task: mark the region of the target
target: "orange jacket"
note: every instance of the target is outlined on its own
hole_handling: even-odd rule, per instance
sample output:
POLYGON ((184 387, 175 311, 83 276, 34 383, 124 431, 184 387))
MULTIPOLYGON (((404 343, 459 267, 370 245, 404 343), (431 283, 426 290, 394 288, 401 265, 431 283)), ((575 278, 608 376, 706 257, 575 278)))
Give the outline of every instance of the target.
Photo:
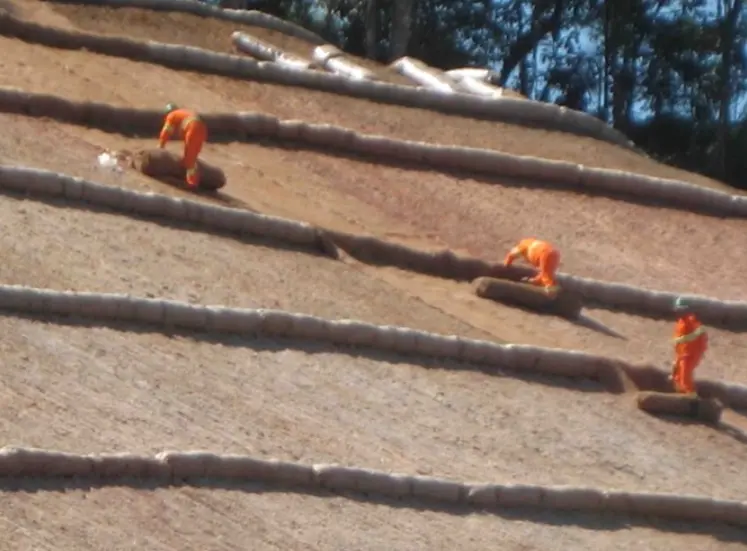
POLYGON ((179 137, 183 139, 185 134, 193 124, 204 124, 197 113, 191 110, 185 109, 176 109, 168 114, 165 119, 159 138, 159 144, 162 148, 176 131, 179 137))
POLYGON ((548 243, 534 238, 527 238, 521 240, 507 255, 504 262, 505 266, 510 266, 517 256, 522 256, 535 267, 539 266, 542 258, 555 251, 554 247, 548 243))
POLYGON ((674 335, 675 351, 678 356, 688 355, 705 352, 708 346, 708 335, 701 323, 693 313, 687 313, 678 319, 675 326, 674 335))

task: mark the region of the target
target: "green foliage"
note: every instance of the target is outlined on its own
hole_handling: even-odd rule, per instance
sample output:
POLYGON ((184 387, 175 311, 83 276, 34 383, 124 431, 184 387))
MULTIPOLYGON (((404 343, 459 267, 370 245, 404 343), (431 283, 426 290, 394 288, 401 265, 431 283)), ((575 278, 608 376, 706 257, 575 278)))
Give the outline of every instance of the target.
MULTIPOLYGON (((406 53, 443 69, 465 66, 485 66, 495 70, 497 84, 512 87, 532 99, 553 102, 593 113, 626 133, 655 157, 747 188, 747 181, 743 180, 747 147, 747 6, 740 0, 485 0, 413 0, 406 53)), ((391 39, 402 22, 395 19, 395 7, 409 6, 406 0, 282 0, 272 3, 274 13, 306 25, 353 54, 389 62, 394 46, 391 39)))

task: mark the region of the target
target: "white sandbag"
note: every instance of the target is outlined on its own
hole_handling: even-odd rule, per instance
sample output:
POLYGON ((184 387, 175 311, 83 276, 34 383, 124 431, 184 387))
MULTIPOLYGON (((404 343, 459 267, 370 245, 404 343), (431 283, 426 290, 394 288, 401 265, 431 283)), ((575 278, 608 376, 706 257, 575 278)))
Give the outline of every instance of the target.
POLYGON ((163 299, 137 298, 133 298, 134 316, 137 322, 161 325, 165 323, 165 304, 163 299))
POLYGON ((111 478, 130 477, 149 479, 167 478, 171 476, 170 466, 156 457, 127 453, 110 453, 108 454, 98 454, 90 456, 93 462, 93 473, 97 476, 107 479, 111 478))
POLYGON ((517 371, 521 371, 534 372, 539 361, 541 355, 552 355, 554 351, 528 345, 524 345, 506 344, 501 346, 503 353, 501 356, 502 365, 517 371))
POLYGON ((350 79, 361 80, 376 79, 373 72, 346 59, 343 52, 337 48, 331 45, 317 46, 313 51, 312 55, 314 62, 329 71, 346 77, 350 79))
POLYGON ((2 460, 0 460, 0 470, 5 471, 3 474, 7 476, 57 477, 89 476, 93 471, 93 463, 91 459, 85 456, 57 451, 29 448, 3 448, 2 453, 2 460))
POLYGON ((747 503, 728 500, 718 500, 714 503, 714 507, 718 512, 716 517, 719 521, 738 526, 747 526, 747 503))
POLYGON ((369 494, 397 498, 405 497, 412 495, 413 477, 405 475, 391 474, 385 472, 362 468, 341 466, 336 464, 318 464, 313 467, 317 483, 324 488, 340 491, 357 491, 369 494))
POLYGON ((356 476, 356 484, 359 491, 366 493, 378 495, 393 498, 399 498, 408 497, 412 495, 413 478, 408 475, 389 473, 368 469, 358 469, 356 476))
POLYGON ((502 349, 496 348, 495 343, 483 340, 468 339, 464 339, 462 348, 461 359, 465 361, 481 364, 494 363, 494 360, 500 357, 501 363, 504 357, 502 349))
POLYGON ((369 323, 353 320, 336 320, 330 322, 330 341, 353 346, 374 346, 378 338, 378 333, 382 330, 376 326, 369 323))
POLYGON ((110 294, 106 295, 107 299, 113 302, 116 306, 116 320, 123 322, 134 322, 138 321, 136 302, 137 298, 127 294, 123 294, 110 294))
POLYGON ((316 481, 313 466, 296 463, 272 459, 267 461, 269 469, 265 474, 264 482, 295 486, 316 486, 316 481))
MULTIPOLYGON (((556 182, 565 185, 578 186, 581 179, 581 165, 573 163, 548 159, 528 159, 524 162, 528 165, 531 164, 531 176, 528 177, 547 182, 556 182)), ((526 170, 530 171, 529 165, 526 170)))
POLYGON ((377 348, 402 353, 417 353, 418 349, 418 333, 410 328, 394 326, 381 326, 377 332, 377 348))
POLYGON ((85 317, 95 319, 116 320, 120 320, 120 309, 122 305, 122 297, 117 295, 103 295, 96 293, 81 292, 77 294, 78 314, 85 317))
POLYGON ((334 57, 339 57, 344 55, 342 51, 334 46, 329 44, 325 44, 314 48, 312 52, 312 58, 314 62, 320 66, 324 67, 327 60, 334 57))
POLYGON ((486 69, 470 67, 455 69, 445 71, 445 74, 455 79, 461 79, 468 78, 480 81, 487 82, 490 74, 490 70, 486 69))
POLYGON ((270 138, 276 138, 278 134, 280 121, 278 118, 264 113, 250 112, 240 112, 238 116, 240 120, 243 131, 249 135, 270 138))
POLYGON ((24 459, 23 448, 20 448, 12 446, 4 446, 0 451, 0 477, 7 477, 18 476, 22 472, 24 465, 24 459))
POLYGON ((334 125, 324 124, 308 124, 304 130, 304 139, 313 144, 331 147, 341 150, 349 150, 354 149, 354 143, 356 132, 352 130, 334 125))
POLYGON ((453 88, 448 82, 445 77, 439 77, 434 70, 418 60, 405 56, 397 60, 392 64, 392 68, 404 76, 411 79, 418 84, 429 89, 442 93, 450 94, 454 92, 453 88))
POLYGON ((498 505, 502 507, 539 507, 542 501, 544 489, 539 486, 534 486, 518 484, 500 485, 497 490, 498 496, 498 505))
POLYGON ((709 515, 713 515, 713 500, 709 498, 693 496, 642 493, 631 493, 629 497, 631 509, 635 514, 695 520, 707 520, 709 515))
POLYGON ((239 309, 215 306, 207 307, 208 324, 207 325, 208 330, 223 333, 247 335, 256 334, 261 331, 264 318, 264 314, 257 310, 245 309, 239 309))
POLYGON ((199 478, 208 476, 208 469, 213 465, 217 464, 220 460, 219 456, 212 453, 200 451, 177 452, 175 451, 165 451, 157 454, 156 459, 165 463, 169 466, 172 476, 177 479, 194 478, 199 478))
POLYGON ((279 121, 278 130, 278 136, 281 140, 300 141, 303 135, 303 130, 306 125, 305 121, 298 119, 288 119, 279 121))
POLYGON ((317 246, 319 238, 317 229, 311 225, 299 222, 289 221, 285 221, 282 223, 278 222, 272 226, 270 236, 280 241, 297 245, 306 246, 317 246))
POLYGON ((483 507, 496 507, 499 502, 498 493, 503 486, 491 484, 478 484, 467 486, 466 491, 467 490, 465 498, 466 502, 472 505, 483 507))
POLYGON ((607 359, 599 357, 582 352, 570 350, 558 350, 551 356, 544 356, 540 358, 537 367, 537 371, 553 374, 573 377, 594 378, 598 377, 601 363, 607 359), (549 365, 545 364, 547 361, 549 365))
POLYGON ((202 306, 193 305, 179 301, 163 300, 164 316, 164 323, 169 326, 184 328, 200 331, 206 330, 208 313, 206 307, 202 306))
POLYGON ((81 178, 69 176, 65 176, 62 181, 63 187, 63 195, 67 200, 78 201, 82 200, 85 181, 81 178))
POLYGON ((313 470, 316 481, 321 487, 333 490, 342 491, 357 491, 358 487, 357 482, 359 473, 359 469, 335 464, 314 464, 313 470))
POLYGON ((500 98, 503 94, 503 88, 495 87, 483 81, 468 77, 463 78, 455 79, 456 81, 457 88, 469 93, 490 98, 500 98))
POLYGON ((22 167, 13 167, 6 172, 0 170, 0 186, 6 189, 32 194, 55 196, 62 196, 64 192, 63 182, 56 173, 45 170, 22 167))
POLYGON ((364 81, 374 80, 376 77, 375 73, 365 68, 354 63, 350 60, 343 57, 333 57, 326 60, 324 67, 328 70, 334 73, 353 80, 364 81))
POLYGON ((215 231, 238 233, 242 230, 244 222, 243 219, 247 211, 219 206, 212 206, 204 211, 203 224, 215 231))
POLYGON ((314 316, 299 314, 293 314, 294 319, 292 327, 292 336, 299 338, 314 340, 325 341, 329 340, 331 335, 331 328, 330 324, 327 320, 314 316))
POLYGON ((287 52, 248 33, 239 31, 235 31, 231 36, 232 43, 241 51, 263 60, 275 62, 282 66, 288 67, 294 69, 308 69, 310 65, 308 61, 287 52))
POLYGON ((294 335, 294 322, 295 324, 294 314, 279 310, 265 309, 260 309, 259 312, 261 316, 262 322, 260 327, 260 331, 267 334, 285 337, 294 335))
POLYGON ((568 511, 569 510, 595 511, 600 510, 606 497, 605 493, 597 489, 591 488, 582 488, 567 486, 555 486, 553 487, 546 487, 543 492, 542 505, 549 508, 568 511))
POLYGON ((43 305, 43 309, 46 314, 70 316, 78 314, 78 308, 77 293, 70 291, 64 291, 62 292, 50 290, 44 298, 43 305))
POLYGON ((192 224, 201 225, 204 223, 205 211, 205 205, 196 201, 184 200, 185 218, 186 222, 192 224))
POLYGON ((268 216, 245 211, 244 211, 240 219, 241 225, 240 224, 239 234, 247 236, 270 237, 274 224, 274 219, 268 216))
POLYGON ((423 332, 418 335, 416 340, 418 353, 438 358, 458 358, 462 355, 463 341, 457 335, 436 335, 423 332))
POLYGON ((243 455, 231 454, 216 456, 216 460, 211 460, 206 463, 206 472, 205 476, 226 479, 249 482, 250 481, 263 481, 267 479, 267 473, 274 469, 274 464, 270 461, 243 455))
POLYGON ((0 285, 0 309, 5 310, 26 312, 30 307, 32 301, 36 299, 35 289, 19 285, 0 285))
POLYGON ((104 207, 118 210, 124 201, 124 190, 119 187, 102 185, 94 182, 86 182, 83 186, 83 191, 81 195, 81 199, 86 202, 99 207, 104 207))
POLYGON ((452 503, 457 503, 464 499, 467 493, 467 489, 464 484, 460 483, 428 476, 417 475, 412 477, 412 495, 417 498, 452 503))
POLYGON ((633 513, 633 504, 631 500, 632 492, 618 491, 608 491, 606 494, 606 498, 603 503, 604 510, 607 511, 619 514, 629 514, 633 513))

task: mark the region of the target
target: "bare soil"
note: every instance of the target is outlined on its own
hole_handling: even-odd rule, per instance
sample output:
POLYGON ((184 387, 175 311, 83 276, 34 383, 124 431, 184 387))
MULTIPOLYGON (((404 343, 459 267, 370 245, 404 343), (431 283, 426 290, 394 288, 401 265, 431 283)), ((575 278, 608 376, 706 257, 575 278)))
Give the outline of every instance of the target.
MULTIPOLYGON (((632 397, 608 395, 592 384, 475 371, 469 366, 286 340, 208 339, 204 334, 165 335, 131 327, 88 327, 2 316, 0 343, 5 369, 0 388, 4 408, 0 420, 7 445, 39 446, 79 452, 114 451, 154 452, 169 448, 246 453, 312 462, 336 462, 467 480, 581 485, 744 498, 747 482, 741 473, 747 454, 743 417, 731 413, 732 431, 663 421, 636 411, 632 397)), ((197 302, 286 309, 334 318, 354 318, 476 337, 579 349, 664 365, 671 357, 669 324, 601 311, 588 313, 623 337, 481 301, 465 285, 398 271, 337 262, 264 242, 247 243, 62 203, 0 195, 0 278, 9 283, 161 296, 197 302)), ((241 206, 427 247, 446 246, 488 257, 501 257, 513 240, 530 233, 549 237, 561 245, 565 272, 741 299, 740 255, 713 251, 741 251, 744 224, 572 194, 499 185, 256 144, 207 145, 205 159, 222 167, 230 178, 224 194, 200 200, 241 206)), ((258 549, 496 549, 673 549, 743 549, 745 533, 716 526, 689 526, 571 515, 498 516, 457 511, 433 511, 331 496, 283 493, 260 488, 68 488, 27 480, 5 485, 0 519, 5 528, 0 549, 127 549, 244 549, 248 540, 258 549)), ((0 38, 0 84, 49 91, 72 97, 146 107, 172 100, 212 111, 249 108, 398 135, 421 131, 421 138, 445 142, 474 140, 488 147, 523 147, 542 155, 588 155, 590 162, 634 165, 639 172, 673 171, 609 146, 552 133, 460 119, 287 88, 218 79, 79 52, 57 51, 0 38)), ((187 193, 128 171, 119 175, 95 167, 96 156, 104 149, 136 149, 154 144, 38 119, 0 114, 0 162, 47 168, 131 188, 189 197, 187 193)), ((48 23, 161 39, 192 20, 140 14, 116 26, 102 9, 46 5, 30 1, 22 6, 26 16, 48 23)), ((743 381, 741 336, 713 330, 712 349, 698 375, 743 381)), ((195 46, 207 39, 194 27, 195 46)))

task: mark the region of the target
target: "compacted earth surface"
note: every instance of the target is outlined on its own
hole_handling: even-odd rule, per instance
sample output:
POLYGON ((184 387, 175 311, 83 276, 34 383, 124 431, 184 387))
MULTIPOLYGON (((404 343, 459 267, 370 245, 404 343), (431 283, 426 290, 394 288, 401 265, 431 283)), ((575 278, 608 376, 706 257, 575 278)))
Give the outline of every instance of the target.
MULTIPOLYGON (((226 339, 117 326, 91 326, 7 315, 0 318, 4 373, 0 383, 4 444, 84 452, 156 452, 168 449, 239 453, 316 463, 330 462, 467 481, 562 484, 743 499, 747 492, 745 439, 738 426, 729 431, 653 418, 635 409, 632 395, 611 395, 593 383, 480 371, 466 365, 285 339, 226 339)), ((479 300, 467 285, 397 270, 339 261, 261 240, 246 242, 89 208, 82 204, 5 193, 0 198, 2 283, 177 299, 193 303, 276 309, 501 341, 574 349, 664 366, 671 362, 671 324, 596 309, 586 313, 612 333, 479 300)), ((743 256, 713 254, 714 250, 741 250, 747 223, 496 180, 483 180, 263 144, 206 144, 203 157, 224 169, 230 183, 219 195, 197 199, 307 221, 330 228, 369 234, 422 248, 447 248, 498 260, 515 241, 530 234, 559 244, 565 272, 652 288, 741 299, 743 256)), ((520 511, 480 512, 328 494, 296 493, 263 486, 218 486, 205 483, 155 488, 139 483, 100 487, 71 481, 4 480, 0 549, 247 549, 475 549, 538 550, 743 549, 747 539, 737 528, 596 515, 520 511)), ((171 101, 206 111, 255 111, 401 138, 474 146, 684 180, 717 188, 720 184, 592 139, 381 104, 316 91, 209 76, 85 52, 54 49, 0 36, 0 85, 138 108, 158 108, 171 101)), ((152 147, 157 139, 135 139, 22 115, 0 114, 0 163, 44 168, 118 186, 184 197, 191 195, 128 170, 116 173, 96 165, 101 151, 152 147)), ((310 56, 312 46, 275 32, 182 14, 25 1, 4 4, 17 15, 46 25, 231 51, 230 33, 243 30, 299 55, 310 56)), ((697 374, 744 384, 742 335, 712 330, 712 350, 697 374)), ((402 81, 393 71, 368 63, 389 80, 402 81)))

